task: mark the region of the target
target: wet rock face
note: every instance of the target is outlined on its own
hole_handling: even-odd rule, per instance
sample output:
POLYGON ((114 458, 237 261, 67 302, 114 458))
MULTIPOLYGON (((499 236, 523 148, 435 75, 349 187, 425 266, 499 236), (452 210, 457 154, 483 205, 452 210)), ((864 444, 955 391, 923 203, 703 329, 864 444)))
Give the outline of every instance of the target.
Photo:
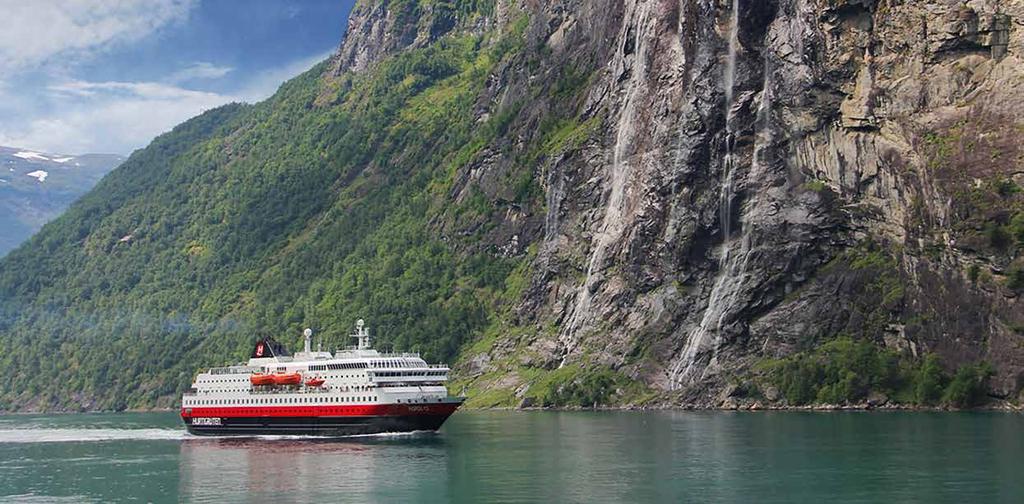
POLYGON ((920 153, 920 138, 942 121, 968 118, 982 106, 996 107, 1021 95, 1020 39, 1013 36, 1014 19, 1023 19, 1022 3, 917 1, 897 5, 867 1, 738 2, 738 16, 732 16, 730 1, 626 2, 617 30, 616 52, 608 55, 607 72, 590 96, 599 95, 608 111, 607 132, 594 146, 598 165, 580 173, 573 162, 551 168, 601 181, 585 194, 567 195, 580 211, 561 217, 558 233, 550 233, 538 260, 550 264, 555 256, 577 275, 546 274, 535 277, 538 316, 558 321, 558 364, 589 360, 612 366, 691 403, 711 399, 715 388, 763 356, 781 355, 835 334, 857 334, 918 353, 938 352, 950 367, 982 359, 997 363, 999 393, 1013 394, 1023 356, 1019 350, 1003 352, 1021 337, 1000 327, 1022 310, 1019 301, 969 285, 963 274, 974 261, 989 261, 948 246, 949 190, 938 186, 920 153), (906 285, 901 301, 877 314, 886 324, 867 330, 852 305, 869 301, 844 288, 858 276, 855 272, 820 274, 823 266, 869 238, 885 244, 898 260, 897 276, 906 285), (936 224, 923 238, 912 216, 922 208, 936 224), (725 183, 733 184, 727 202, 722 198, 725 183), (924 253, 936 243, 941 252, 924 253))
MULTIPOLYGON (((731 377, 744 375, 760 359, 788 354, 840 334, 856 335, 916 355, 937 352, 948 367, 988 359, 998 370, 993 392, 1008 397, 1018 393, 1024 368, 1024 303, 1006 283, 1006 273, 1021 262, 1019 246, 995 250, 968 246, 980 231, 966 200, 991 181, 1024 176, 1024 161, 1014 147, 993 142, 1007 126, 1020 132, 1021 120, 1013 111, 1024 97, 1024 1, 1018 0, 737 0, 566 0, 525 4, 531 18, 524 53, 494 75, 481 102, 500 106, 527 101, 502 142, 465 170, 463 191, 476 181, 496 180, 515 163, 506 153, 537 140, 532 132, 544 116, 567 112, 580 122, 595 118, 600 125, 576 147, 547 156, 533 171, 543 190, 544 206, 507 212, 495 227, 494 244, 517 240, 513 255, 535 246, 530 283, 512 321, 528 329, 479 355, 466 356, 469 377, 502 369, 500 363, 527 353, 530 368, 605 365, 663 392, 668 401, 711 406, 721 398, 731 377), (590 75, 576 102, 529 92, 568 67, 585 69, 590 75), (867 246, 890 258, 884 270, 869 272, 849 265, 850 254, 867 246), (985 142, 994 163, 958 163, 985 142), (898 284, 879 299, 874 282, 882 274, 898 284)), ((357 29, 342 49, 338 68, 358 68, 377 53, 422 41, 422 34, 385 29, 392 13, 380 7, 352 14, 357 29), (375 41, 368 50, 358 38, 375 41)), ((482 183, 483 192, 498 199, 499 184, 482 183)), ((499 1, 498 12, 508 12, 511 4, 499 1)))
POLYGON ((801 188, 807 176, 788 159, 792 132, 816 131, 830 118, 821 116, 824 101, 835 115, 841 97, 816 96, 816 70, 808 64, 817 55, 807 39, 816 26, 789 4, 736 2, 736 16, 731 2, 629 2, 617 27, 617 52, 609 55, 608 71, 590 96, 601 95, 608 113, 606 134, 591 147, 604 153, 587 172, 556 164, 552 171, 565 170, 571 186, 579 187, 597 179, 596 189, 566 198, 585 202, 578 213, 561 217, 556 240, 546 241, 537 261, 562 263, 576 275, 548 274, 535 279, 533 294, 548 299, 557 291, 556 302, 533 303, 539 318, 557 321, 557 350, 549 355, 559 366, 593 360, 613 367, 691 402, 712 394, 722 375, 748 365, 761 350, 751 340, 749 322, 769 311, 832 256, 836 243, 852 242, 833 197, 801 188))

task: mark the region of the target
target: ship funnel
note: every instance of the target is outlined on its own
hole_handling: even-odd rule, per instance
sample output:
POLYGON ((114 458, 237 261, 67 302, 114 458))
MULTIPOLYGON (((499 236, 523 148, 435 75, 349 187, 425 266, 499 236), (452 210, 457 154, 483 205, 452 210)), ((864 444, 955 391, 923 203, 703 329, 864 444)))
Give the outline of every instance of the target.
POLYGON ((307 355, 311 353, 311 339, 313 332, 311 328, 307 328, 303 331, 304 339, 304 351, 307 355))

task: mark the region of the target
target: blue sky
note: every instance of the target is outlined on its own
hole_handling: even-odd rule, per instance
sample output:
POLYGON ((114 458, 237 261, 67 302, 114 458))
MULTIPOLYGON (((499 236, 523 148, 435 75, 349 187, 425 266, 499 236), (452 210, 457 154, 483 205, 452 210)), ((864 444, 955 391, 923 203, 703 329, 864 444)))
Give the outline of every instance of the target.
POLYGON ((231 101, 255 102, 270 96, 280 84, 330 55, 340 43, 353 0, 0 0, 0 111, 0 145, 64 154, 95 152, 127 154, 146 145, 154 136, 203 111, 231 101))

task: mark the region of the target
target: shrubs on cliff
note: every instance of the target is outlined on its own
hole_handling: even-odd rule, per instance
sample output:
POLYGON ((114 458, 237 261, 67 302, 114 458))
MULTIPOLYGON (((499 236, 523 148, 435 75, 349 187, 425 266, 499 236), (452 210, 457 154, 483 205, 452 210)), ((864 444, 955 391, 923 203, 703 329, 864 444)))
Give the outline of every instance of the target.
POLYGON ((762 363, 762 367, 789 403, 796 405, 819 403, 835 404, 862 402, 873 390, 890 394, 905 387, 906 373, 901 369, 898 355, 894 351, 880 349, 869 341, 841 337, 824 344, 811 351, 799 353, 787 358, 762 363))
POLYGON ((1008 273, 1006 286, 1010 289, 1019 292, 1024 291, 1024 264, 1019 266, 1015 266, 1010 269, 1008 273))
POLYGON ((916 373, 914 388, 914 403, 923 405, 936 404, 941 399, 943 392, 943 384, 945 380, 945 375, 937 356, 929 354, 922 362, 916 373))
POLYGON ((610 403, 618 388, 633 386, 627 378, 610 370, 602 368, 583 369, 577 366, 567 366, 540 376, 530 387, 526 395, 527 399, 535 406, 554 407, 590 407, 610 403))
POLYGON ((960 408, 977 406, 983 402, 988 380, 994 373, 994 369, 987 363, 982 362, 974 365, 966 365, 959 368, 946 388, 942 397, 942 402, 947 405, 960 408))
POLYGON ((841 336, 814 349, 781 359, 764 361, 757 368, 769 384, 776 387, 790 405, 831 404, 856 404, 866 402, 871 394, 881 394, 899 403, 926 406, 946 406, 959 408, 977 406, 983 401, 988 380, 993 371, 990 365, 984 363, 962 366, 951 378, 946 374, 936 356, 930 355, 919 361, 901 355, 893 350, 880 347, 871 341, 841 336))

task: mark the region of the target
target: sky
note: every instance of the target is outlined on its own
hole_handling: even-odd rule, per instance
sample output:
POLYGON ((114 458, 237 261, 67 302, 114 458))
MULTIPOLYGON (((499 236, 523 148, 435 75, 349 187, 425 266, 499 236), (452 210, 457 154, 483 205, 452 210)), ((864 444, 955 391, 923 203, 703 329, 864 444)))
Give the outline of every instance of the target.
POLYGON ((0 145, 58 154, 108 153, 127 155, 181 122, 211 108, 235 101, 255 102, 271 96, 282 82, 299 74, 330 55, 341 42, 352 0, 0 0, 0 145))

